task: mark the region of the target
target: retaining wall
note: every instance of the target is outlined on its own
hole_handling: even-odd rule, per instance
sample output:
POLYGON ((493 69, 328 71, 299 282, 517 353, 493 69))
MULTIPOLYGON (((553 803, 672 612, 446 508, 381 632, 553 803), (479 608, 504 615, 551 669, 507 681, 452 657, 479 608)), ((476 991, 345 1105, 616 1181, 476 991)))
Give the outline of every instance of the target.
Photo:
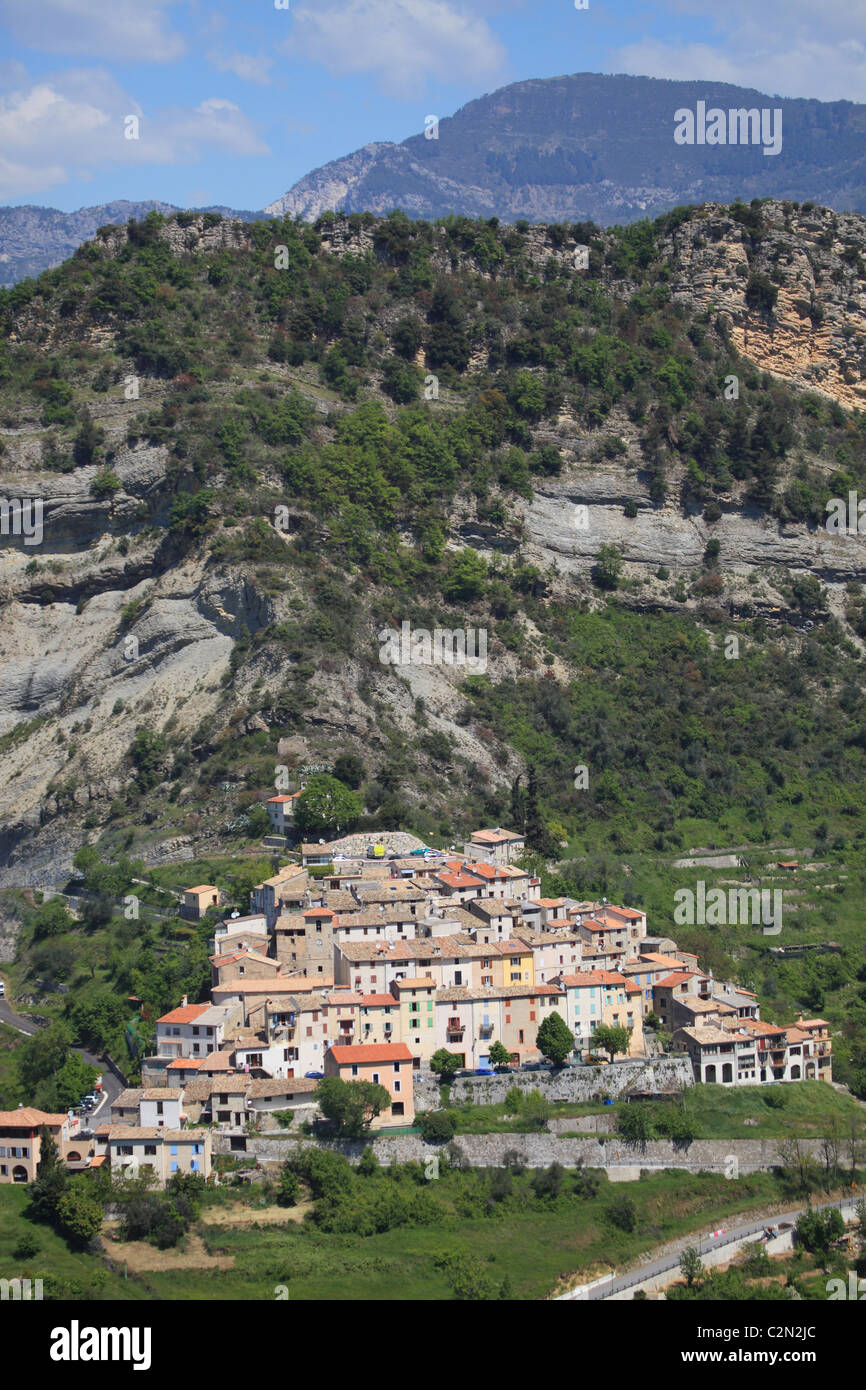
MULTIPOLYGON (((649 1058, 630 1059, 604 1066, 574 1065, 559 1069, 549 1068, 498 1075, 459 1077, 452 1082, 451 1093, 453 1101, 470 1099, 477 1104, 501 1103, 510 1088, 515 1087, 527 1093, 535 1089, 548 1098, 578 1102, 591 1100, 603 1092, 612 1098, 630 1091, 678 1091, 695 1084, 693 1070, 688 1057, 649 1058)), ((422 1110, 437 1108, 440 1104, 440 1079, 429 1073, 418 1072, 413 1075, 415 1109, 422 1110)))
MULTIPOLYGON (((628 1145, 616 1137, 563 1138, 549 1133, 515 1134, 457 1135, 455 1142, 470 1164, 478 1167, 503 1166, 506 1153, 517 1152, 529 1168, 540 1168, 558 1162, 568 1169, 582 1165, 606 1169, 611 1176, 639 1178, 641 1170, 673 1168, 693 1171, 715 1171, 733 1177, 780 1166, 777 1140, 697 1140, 687 1146, 679 1147, 669 1140, 655 1140, 642 1145, 628 1145)), ((440 1151, 440 1146, 425 1143, 419 1136, 399 1135, 390 1138, 373 1136, 369 1141, 378 1160, 386 1165, 392 1162, 424 1161, 440 1151)), ((272 1139, 248 1136, 245 1153, 264 1162, 281 1162, 302 1147, 319 1147, 316 1141, 289 1138, 272 1139)), ((366 1145, 366 1141, 333 1141, 325 1146, 345 1154, 351 1163, 357 1162, 366 1145)), ((232 1153, 229 1135, 214 1135, 214 1153, 232 1153)), ((822 1156, 821 1140, 803 1141, 803 1148, 820 1161, 822 1156)))

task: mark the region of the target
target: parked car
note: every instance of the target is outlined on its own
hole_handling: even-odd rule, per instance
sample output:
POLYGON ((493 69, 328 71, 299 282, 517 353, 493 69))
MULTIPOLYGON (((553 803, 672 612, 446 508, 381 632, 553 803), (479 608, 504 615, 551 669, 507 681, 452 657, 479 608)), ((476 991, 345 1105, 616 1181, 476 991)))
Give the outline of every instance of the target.
POLYGON ((305 1079, 322 1079, 325 1074, 319 1071, 310 1071, 305 1074, 305 1079))
POLYGON ((0 997, 3 997, 5 994, 5 983, 0 979, 0 997))

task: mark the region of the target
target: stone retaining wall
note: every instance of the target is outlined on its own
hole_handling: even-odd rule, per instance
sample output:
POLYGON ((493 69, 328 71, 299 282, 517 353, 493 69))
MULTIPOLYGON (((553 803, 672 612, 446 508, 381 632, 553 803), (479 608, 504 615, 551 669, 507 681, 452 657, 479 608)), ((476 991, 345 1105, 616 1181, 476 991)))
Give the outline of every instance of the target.
MULTIPOLYGON (((697 1140, 683 1148, 668 1140, 655 1140, 642 1145, 628 1145, 616 1137, 562 1138, 549 1133, 515 1134, 457 1135, 455 1142, 472 1167, 502 1167, 506 1153, 516 1151, 529 1168, 540 1168, 558 1162, 568 1169, 581 1165, 605 1169, 624 1177, 620 1170, 631 1169, 629 1176, 638 1177, 642 1169, 682 1168, 693 1172, 710 1170, 733 1177, 780 1166, 777 1140, 697 1140)), ((373 1137, 370 1142, 379 1163, 424 1161, 441 1152, 441 1146, 425 1143, 419 1136, 399 1135, 392 1137, 373 1137)), ((280 1162, 304 1146, 317 1147, 316 1141, 289 1138, 271 1139, 248 1136, 245 1153, 263 1162, 280 1162)), ((366 1145, 364 1141, 334 1141, 325 1146, 345 1154, 351 1163, 357 1162, 366 1145)), ((214 1135, 214 1153, 232 1153, 229 1135, 214 1135)), ((803 1148, 820 1161, 822 1153, 820 1140, 803 1141, 803 1148)))
MULTIPOLYGON (((545 1097, 575 1102, 588 1101, 602 1093, 615 1098, 633 1090, 678 1091, 695 1084, 693 1069, 687 1057, 678 1057, 626 1060, 605 1066, 574 1066, 483 1076, 457 1077, 451 1087, 451 1095, 455 1103, 468 1098, 477 1104, 501 1103, 509 1089, 517 1087, 526 1093, 537 1088, 545 1097)), ((440 1079, 429 1073, 418 1072, 413 1075, 415 1109, 422 1110, 437 1108, 440 1104, 440 1079)))

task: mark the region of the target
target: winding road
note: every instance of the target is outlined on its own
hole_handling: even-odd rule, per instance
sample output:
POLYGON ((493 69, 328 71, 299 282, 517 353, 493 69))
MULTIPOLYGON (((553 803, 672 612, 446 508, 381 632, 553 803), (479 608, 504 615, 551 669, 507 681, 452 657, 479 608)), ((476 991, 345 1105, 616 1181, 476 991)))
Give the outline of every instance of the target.
MULTIPOLYGON (((84 1049, 76 1047, 75 1049, 85 1062, 97 1069, 102 1075, 103 1097, 87 1117, 91 1123, 96 1117, 110 1114, 110 1107, 124 1088, 104 1060, 84 1049)), ((0 1021, 7 1024, 26 1036, 32 1036, 39 1032, 42 1026, 15 1013, 5 997, 0 1000, 0 1021)))
MULTIPOLYGON (((705 1233, 693 1234, 676 1242, 664 1256, 648 1260, 618 1277, 588 1290, 576 1289, 558 1297, 557 1301, 572 1300, 602 1301, 667 1271, 679 1271, 679 1259, 681 1252, 690 1247, 698 1250, 701 1255, 759 1234, 769 1225, 777 1226, 782 1222, 795 1225, 800 1216, 809 1209, 808 1205, 799 1205, 788 1210, 745 1223, 725 1228, 723 1239, 714 1239, 705 1233)), ((862 1200, 862 1194, 858 1193, 847 1198, 812 1206, 812 1210, 826 1210, 833 1207, 839 1208, 845 1217, 852 1218, 858 1202, 862 1200)), ((731 1258, 737 1252, 731 1250, 731 1258)))

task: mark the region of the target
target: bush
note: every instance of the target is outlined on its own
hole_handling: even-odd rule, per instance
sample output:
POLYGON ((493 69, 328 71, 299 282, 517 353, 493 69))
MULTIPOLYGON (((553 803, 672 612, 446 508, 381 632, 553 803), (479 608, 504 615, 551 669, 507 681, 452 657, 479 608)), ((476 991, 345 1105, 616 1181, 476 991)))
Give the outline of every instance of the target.
POLYGON ((103 468, 96 475, 91 483, 91 494, 97 500, 109 500, 121 489, 121 481, 114 472, 107 468, 103 468))
POLYGON ((67 932, 74 926, 74 921, 61 898, 53 898, 41 904, 37 909, 33 919, 34 936, 38 939, 50 937, 67 932))
POLYGON ((280 1206, 291 1207, 296 1205, 300 1190, 299 1175, 286 1165, 281 1170, 276 1201, 280 1206))
POLYGON ((511 1116, 519 1114, 523 1108, 524 1100, 524 1096, 522 1090, 518 1087, 512 1085, 506 1093, 504 1101, 504 1108, 506 1114, 511 1116))
POLYGON ((25 1232, 19 1239, 12 1252, 13 1258, 26 1261, 31 1259, 36 1256, 40 1249, 40 1244, 34 1233, 29 1232, 25 1232))
POLYGON ((564 1170, 561 1164, 554 1162, 546 1169, 539 1170, 533 1177, 532 1186, 535 1196, 540 1199, 552 1200, 558 1197, 561 1192, 564 1170))
POLYGON ((621 1193, 614 1196, 605 1209, 604 1215, 609 1222, 620 1230, 630 1233, 636 1229, 637 1223, 637 1210, 633 1201, 627 1194, 621 1193))
POLYGON ((371 1176, 380 1171, 380 1165, 372 1146, 368 1145, 363 1151, 357 1169, 358 1173, 363 1176, 371 1176))
POLYGON ((423 1139, 429 1143, 447 1143, 454 1137, 457 1127, 457 1118, 453 1111, 440 1110, 423 1113, 416 1115, 416 1123, 420 1126, 423 1139))

